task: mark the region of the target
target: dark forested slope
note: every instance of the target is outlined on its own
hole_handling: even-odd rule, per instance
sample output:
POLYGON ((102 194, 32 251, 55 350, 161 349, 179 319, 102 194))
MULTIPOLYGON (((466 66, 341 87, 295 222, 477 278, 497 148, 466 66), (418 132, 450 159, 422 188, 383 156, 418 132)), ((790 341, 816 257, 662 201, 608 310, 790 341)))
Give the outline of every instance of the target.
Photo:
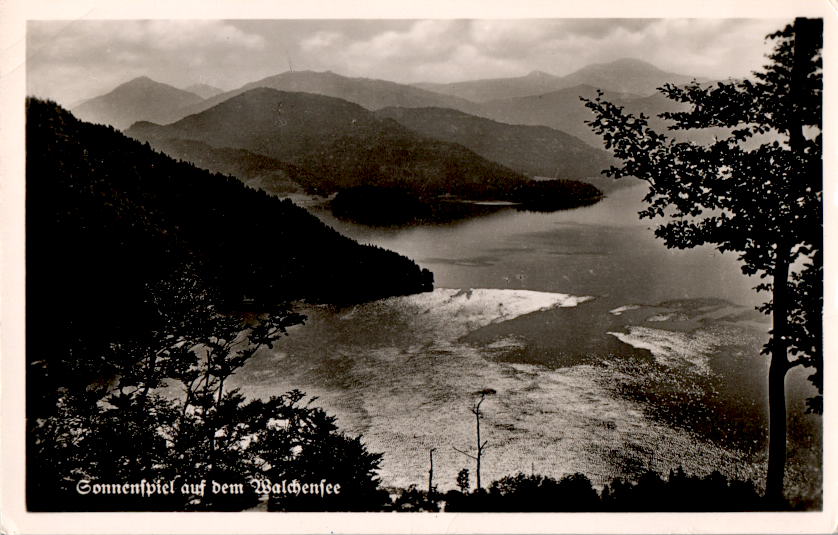
POLYGON ((234 97, 210 109, 165 126, 145 122, 134 124, 126 133, 161 148, 172 139, 199 141, 213 147, 242 149, 299 167, 318 178, 318 184, 303 184, 312 192, 327 193, 363 185, 401 188, 423 195, 453 194, 472 197, 493 198, 508 196, 511 190, 528 182, 527 177, 481 157, 463 146, 422 136, 389 119, 380 119, 363 107, 341 99, 306 93, 293 93, 258 87, 234 97))
POLYGON ((361 245, 341 235, 298 206, 246 187, 235 178, 212 174, 159 153, 109 127, 84 123, 54 103, 28 99, 27 141, 27 315, 29 342, 31 362, 69 354, 67 347, 78 343, 75 354, 97 354, 90 346, 145 328, 149 290, 188 270, 220 292, 229 307, 254 300, 264 306, 299 298, 322 302, 350 302, 432 289, 432 274, 401 255, 375 247, 361 245), (41 335, 41 324, 51 332, 45 340, 41 335))
POLYGON ((279 195, 298 192, 309 184, 317 184, 319 178, 296 166, 242 149, 228 148, 216 148, 201 141, 177 139, 160 139, 154 141, 154 148, 174 158, 192 163, 197 167, 216 173, 234 176, 254 189, 261 189, 269 193, 279 195))

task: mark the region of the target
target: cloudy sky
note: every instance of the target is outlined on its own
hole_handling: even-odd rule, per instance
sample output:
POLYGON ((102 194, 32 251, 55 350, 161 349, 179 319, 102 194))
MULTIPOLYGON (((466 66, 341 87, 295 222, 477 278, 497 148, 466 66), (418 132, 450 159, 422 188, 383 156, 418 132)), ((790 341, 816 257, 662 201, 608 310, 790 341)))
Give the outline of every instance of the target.
POLYGON ((343 75, 388 79, 399 82, 442 82, 523 75, 536 69, 562 76, 586 65, 627 57, 643 59, 671 72, 713 78, 741 77, 761 67, 768 47, 763 37, 788 21, 768 19, 596 19, 460 20, 246 20, 226 21, 211 20, 73 21, 30 21, 27 27, 27 89, 30 94, 52 98, 66 105, 107 92, 119 84, 141 75, 179 87, 204 82, 226 90, 293 68, 297 70, 330 70, 343 75))

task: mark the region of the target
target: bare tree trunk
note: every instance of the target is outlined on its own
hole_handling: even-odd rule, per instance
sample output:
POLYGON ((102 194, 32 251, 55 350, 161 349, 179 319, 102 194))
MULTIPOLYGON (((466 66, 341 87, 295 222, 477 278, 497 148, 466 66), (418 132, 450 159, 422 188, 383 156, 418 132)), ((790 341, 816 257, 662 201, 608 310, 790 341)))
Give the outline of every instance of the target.
POLYGON ((766 497, 772 505, 781 505, 783 501, 784 476, 786 460, 787 422, 785 390, 785 378, 789 368, 788 353, 788 344, 785 338, 787 334, 788 290, 787 286, 789 274, 788 250, 780 244, 777 250, 773 284, 773 334, 768 385, 769 411, 769 440, 768 467, 766 485, 766 497))
POLYGON ((431 500, 433 492, 433 453, 435 450, 435 448, 431 448, 429 453, 430 457, 430 465, 428 483, 428 499, 431 500))
MULTIPOLYGON (((785 391, 785 379, 790 366, 788 355, 787 327, 789 306, 788 288, 791 250, 791 245, 781 240, 777 247, 773 278, 773 334, 768 388, 769 406, 769 448, 766 487, 766 497, 772 505, 782 506, 784 501, 784 475, 787 456, 787 413, 785 391)), ((804 101, 807 67, 811 60, 810 53, 816 47, 812 42, 822 38, 822 20, 797 18, 794 23, 794 41, 793 60, 790 84, 790 93, 793 106, 802 106, 804 101)), ((794 113, 788 125, 789 147, 793 153, 802 155, 805 141, 803 130, 804 119, 794 113)))
POLYGON ((481 461, 482 451, 480 435, 480 404, 483 400, 481 400, 477 405, 475 410, 476 420, 476 434, 477 444, 476 467, 476 483, 478 492, 482 489, 481 484, 481 461))

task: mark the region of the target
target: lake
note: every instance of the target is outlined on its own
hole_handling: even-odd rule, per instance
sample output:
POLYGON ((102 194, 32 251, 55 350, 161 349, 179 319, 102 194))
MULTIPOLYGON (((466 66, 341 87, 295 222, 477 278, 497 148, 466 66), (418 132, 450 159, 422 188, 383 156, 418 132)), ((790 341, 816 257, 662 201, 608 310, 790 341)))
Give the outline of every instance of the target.
MULTIPOLYGON (((481 435, 488 442, 481 471, 484 485, 504 475, 530 471, 556 477, 582 471, 598 486, 615 477, 631 477, 649 468, 665 473, 681 464, 688 473, 705 474, 717 468, 727 475, 761 481, 765 473, 765 358, 758 355, 771 323, 753 309, 761 300, 751 288, 758 282, 742 275, 735 256, 706 248, 670 251, 653 235, 653 222, 637 219, 645 187, 636 185, 613 191, 596 205, 552 213, 533 213, 504 208, 492 214, 452 223, 398 228, 373 228, 337 220, 324 207, 309 206, 310 211, 347 236, 402 253, 434 273, 436 291, 414 296, 396 297, 352 307, 304 306, 307 325, 295 327, 273 350, 260 352, 236 377, 236 384, 250 395, 266 396, 297 388, 319 398, 316 402, 338 417, 338 423, 348 434, 362 434, 369 450, 385 453, 380 475, 385 486, 427 485, 429 448, 436 448, 434 471, 439 490, 454 488, 457 471, 469 467, 474 485, 474 462, 453 448, 475 453, 474 416, 470 411, 481 389, 495 389, 482 405, 481 435)), ((820 418, 802 414, 803 399, 810 394, 802 373, 789 378, 791 423, 789 485, 791 493, 810 498, 820 490, 820 418)))

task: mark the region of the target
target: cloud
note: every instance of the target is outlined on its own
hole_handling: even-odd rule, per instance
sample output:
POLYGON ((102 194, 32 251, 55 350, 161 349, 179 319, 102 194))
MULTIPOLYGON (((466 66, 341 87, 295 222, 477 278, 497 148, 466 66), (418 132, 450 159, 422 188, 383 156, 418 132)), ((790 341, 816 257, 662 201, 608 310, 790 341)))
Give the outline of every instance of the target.
POLYGON ((535 69, 562 75, 590 64, 608 62, 623 57, 641 58, 671 72, 712 78, 741 77, 764 64, 764 36, 788 21, 753 19, 572 19, 446 20, 311 20, 268 21, 30 21, 28 40, 28 81, 30 91, 45 96, 59 96, 62 103, 103 93, 134 76, 147 75, 159 81, 183 87, 199 81, 230 89, 285 70, 292 61, 296 68, 334 71, 342 74, 407 82, 430 81, 442 82, 523 75, 535 69))
POLYGON ((29 92, 46 96, 64 94, 63 102, 103 93, 119 83, 140 75, 149 75, 160 81, 175 83, 183 73, 208 65, 229 63, 237 57, 264 49, 267 43, 263 36, 245 32, 229 22, 208 20, 161 20, 117 21, 97 20, 93 21, 35 21, 29 23, 27 39, 28 75, 29 92))
POLYGON ((47 22, 29 23, 30 42, 36 47, 36 54, 48 58, 65 60, 80 59, 85 55, 97 50, 108 53, 116 53, 127 50, 138 50, 144 52, 186 52, 204 54, 219 48, 252 50, 264 47, 265 41, 262 36, 247 34, 226 21, 79 21, 70 23, 58 22, 47 22))
POLYGON ((328 31, 319 31, 307 38, 303 39, 300 46, 303 51, 310 52, 318 52, 322 50, 330 48, 343 40, 343 36, 340 32, 328 31))
POLYGON ((415 22, 407 31, 398 31, 390 30, 376 35, 369 39, 351 44, 346 50, 346 56, 351 57, 367 57, 371 59, 382 59, 401 58, 409 60, 419 58, 432 58, 451 53, 461 42, 461 29, 464 23, 460 21, 440 20, 425 20, 415 22))
POLYGON ((542 70, 561 75, 594 63, 606 62, 623 57, 645 59, 669 71, 708 77, 742 76, 760 66, 765 49, 762 37, 771 30, 782 25, 782 21, 722 19, 522 19, 518 20, 421 20, 399 29, 391 28, 353 39, 333 32, 317 32, 303 43, 304 51, 317 54, 316 63, 322 67, 347 74, 386 78, 398 81, 453 81, 477 78, 521 75, 533 70, 542 70))

